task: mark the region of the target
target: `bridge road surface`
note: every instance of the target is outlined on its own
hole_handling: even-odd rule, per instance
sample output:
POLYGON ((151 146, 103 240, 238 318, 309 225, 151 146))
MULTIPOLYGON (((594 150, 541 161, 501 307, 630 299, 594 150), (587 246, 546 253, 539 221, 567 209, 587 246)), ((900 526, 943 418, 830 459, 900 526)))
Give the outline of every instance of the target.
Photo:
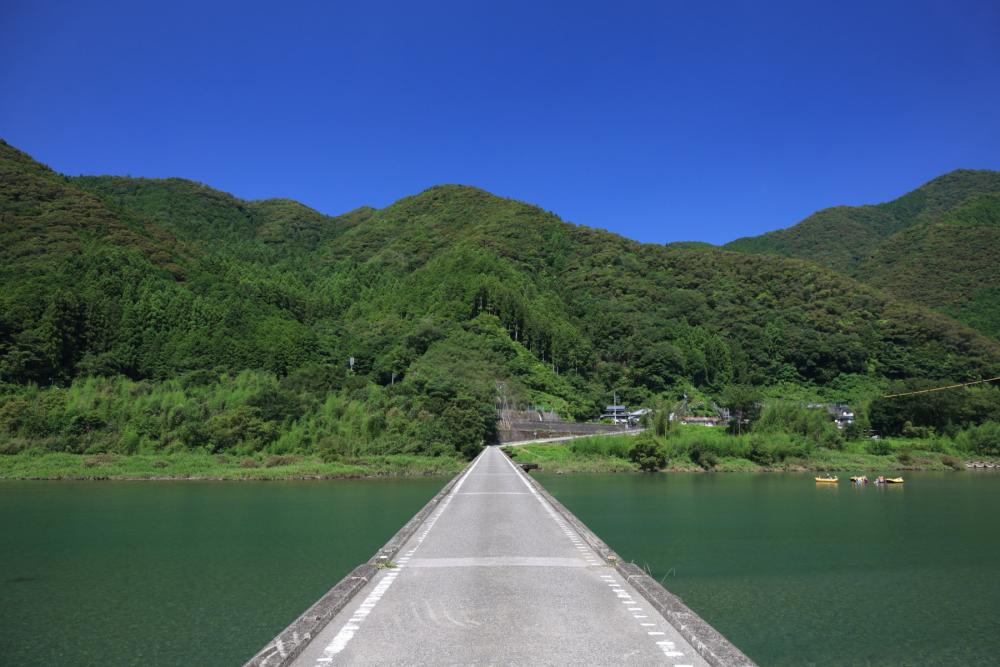
POLYGON ((395 566, 381 570, 309 644, 293 665, 314 667, 342 664, 507 665, 511 664, 586 665, 647 664, 690 665, 707 664, 668 622, 590 548, 572 527, 523 478, 524 474, 496 447, 487 447, 400 551, 395 566))

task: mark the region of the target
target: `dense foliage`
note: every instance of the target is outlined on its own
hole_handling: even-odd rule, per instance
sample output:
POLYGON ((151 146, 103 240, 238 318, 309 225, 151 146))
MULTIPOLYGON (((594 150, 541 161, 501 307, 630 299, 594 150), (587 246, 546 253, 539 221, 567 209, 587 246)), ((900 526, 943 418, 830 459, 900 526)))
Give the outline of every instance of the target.
POLYGON ((0 278, 0 447, 7 451, 30 450, 146 452, 178 449, 276 453, 314 451, 331 460, 368 453, 471 454, 493 437, 498 392, 511 402, 546 406, 567 417, 594 418, 616 390, 628 404, 670 403, 682 394, 728 397, 775 390, 867 397, 893 379, 1000 375, 1000 346, 953 320, 899 301, 810 263, 733 253, 699 245, 653 246, 563 222, 550 213, 469 187, 441 185, 377 211, 366 207, 334 219, 287 200, 246 202, 190 181, 61 176, 0 143, 0 278))
POLYGON ((936 179, 894 201, 873 206, 841 207, 822 210, 792 227, 751 238, 739 239, 727 245, 727 249, 751 253, 765 253, 811 260, 857 278, 897 296, 948 314, 1000 340, 1000 209, 1000 172, 959 170, 936 179))
POLYGON ((891 398, 878 398, 872 402, 870 409, 870 420, 873 428, 886 435, 902 435, 912 437, 939 434, 953 435, 966 426, 991 421, 1000 422, 1000 386, 980 385, 957 389, 924 393, 909 393, 934 388, 935 384, 925 381, 895 382, 890 388, 892 394, 909 394, 891 398))

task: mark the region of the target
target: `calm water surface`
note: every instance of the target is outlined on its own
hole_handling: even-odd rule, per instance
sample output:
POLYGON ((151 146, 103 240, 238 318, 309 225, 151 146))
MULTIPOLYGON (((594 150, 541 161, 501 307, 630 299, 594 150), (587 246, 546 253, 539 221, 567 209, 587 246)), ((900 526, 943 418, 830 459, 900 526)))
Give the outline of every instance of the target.
POLYGON ((809 475, 745 474, 626 476, 538 476, 543 485, 624 557, 649 568, 652 574, 762 665, 835 665, 1000 664, 1000 473, 908 473, 902 486, 853 488, 845 480, 835 487, 817 486, 809 475))
MULTIPOLYGON (((817 487, 809 476, 774 474, 755 475, 539 476, 544 485, 625 557, 637 561, 761 664, 997 664, 1000 656, 1000 473, 909 473, 905 486, 884 488, 817 487)), ((369 557, 444 484, 440 479, 282 483, 126 483, 0 482, 0 664, 239 665, 352 568, 369 557)))
POLYGON ((236 483, 190 482, 0 482, 0 665, 240 665, 356 565, 365 561, 439 490, 445 479, 422 480, 236 483))

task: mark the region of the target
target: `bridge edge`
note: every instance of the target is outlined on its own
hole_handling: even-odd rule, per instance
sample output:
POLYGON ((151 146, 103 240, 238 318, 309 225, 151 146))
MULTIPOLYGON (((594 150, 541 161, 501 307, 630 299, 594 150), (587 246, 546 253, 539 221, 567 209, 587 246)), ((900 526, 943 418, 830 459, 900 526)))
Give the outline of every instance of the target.
POLYGON ((293 662, 309 643, 364 587, 378 571, 380 565, 388 565, 401 548, 414 534, 440 502, 449 494, 456 483, 469 469, 475 460, 474 458, 464 469, 451 478, 437 494, 400 529, 366 562, 356 567, 246 662, 243 667, 285 667, 293 662))
POLYGON ((585 541, 600 554, 605 561, 612 566, 653 606, 668 620, 708 663, 715 667, 757 667, 755 662, 747 656, 728 639, 690 608, 677 596, 669 591, 635 564, 624 560, 569 510, 556 499, 535 479, 518 468, 518 470, 566 521, 570 523, 585 541))

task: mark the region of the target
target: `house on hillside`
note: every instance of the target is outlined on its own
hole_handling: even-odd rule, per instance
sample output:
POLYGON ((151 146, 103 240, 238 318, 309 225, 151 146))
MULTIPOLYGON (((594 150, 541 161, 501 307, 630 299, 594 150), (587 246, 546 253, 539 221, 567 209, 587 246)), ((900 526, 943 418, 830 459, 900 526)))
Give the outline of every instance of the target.
POLYGON ((848 425, 854 423, 855 415, 848 405, 838 404, 828 408, 828 412, 832 415, 834 420, 838 427, 842 429, 848 425))
POLYGON ((629 412, 628 419, 630 425, 635 425, 639 424, 643 417, 651 413, 653 411, 649 408, 641 408, 634 411, 629 412))
POLYGON ((622 405, 610 405, 605 408, 605 412, 601 415, 601 419, 611 419, 613 423, 628 423, 630 414, 628 408, 622 405))
POLYGON ((842 429, 855 422, 855 414, 848 404, 841 404, 811 403, 806 406, 811 409, 823 409, 828 413, 836 424, 838 428, 842 429))

